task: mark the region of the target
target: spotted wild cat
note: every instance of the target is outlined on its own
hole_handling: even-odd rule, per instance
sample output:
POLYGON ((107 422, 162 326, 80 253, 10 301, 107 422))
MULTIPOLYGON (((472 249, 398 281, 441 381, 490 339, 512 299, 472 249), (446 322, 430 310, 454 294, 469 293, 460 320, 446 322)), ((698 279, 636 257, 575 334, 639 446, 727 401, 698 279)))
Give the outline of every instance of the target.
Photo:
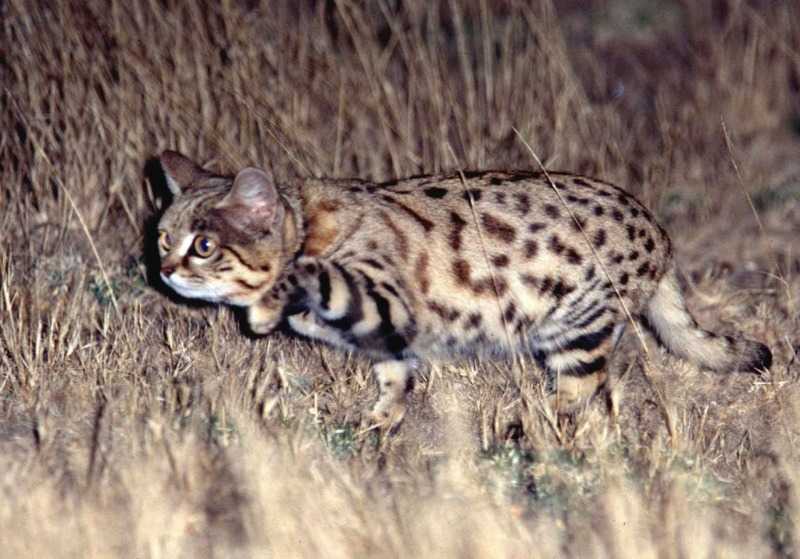
POLYGON ((654 333, 658 341, 675 354, 705 368, 722 371, 764 369, 771 365, 771 351, 759 342, 716 335, 699 328, 685 306, 669 238, 644 206, 620 188, 599 180, 565 173, 550 173, 550 179, 537 172, 484 171, 414 177, 380 184, 360 180, 304 179, 277 185, 269 172, 247 167, 234 177, 215 174, 174 151, 163 152, 161 162, 174 198, 158 224, 163 282, 183 296, 247 308, 248 323, 256 334, 269 334, 283 318, 296 333, 372 357, 380 395, 371 415, 379 422, 400 420, 404 412, 406 388, 418 359, 481 355, 500 356, 529 351, 544 372, 556 406, 566 410, 589 396, 607 381, 607 362, 628 321, 625 309, 654 333))

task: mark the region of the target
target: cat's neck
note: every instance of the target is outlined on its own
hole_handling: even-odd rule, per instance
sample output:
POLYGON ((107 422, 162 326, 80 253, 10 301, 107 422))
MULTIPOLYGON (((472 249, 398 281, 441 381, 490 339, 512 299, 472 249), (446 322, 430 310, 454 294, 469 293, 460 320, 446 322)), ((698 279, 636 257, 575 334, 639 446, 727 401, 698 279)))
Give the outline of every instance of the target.
POLYGON ((302 208, 300 201, 295 197, 290 194, 287 196, 281 195, 280 200, 284 207, 285 216, 283 224, 283 247, 286 260, 290 261, 296 257, 300 251, 305 237, 302 208))

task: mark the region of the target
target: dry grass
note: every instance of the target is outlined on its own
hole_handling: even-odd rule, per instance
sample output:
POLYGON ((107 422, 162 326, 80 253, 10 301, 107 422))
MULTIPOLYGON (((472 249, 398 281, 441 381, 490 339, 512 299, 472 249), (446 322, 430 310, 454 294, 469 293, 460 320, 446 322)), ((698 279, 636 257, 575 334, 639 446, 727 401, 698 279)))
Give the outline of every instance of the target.
POLYGON ((191 3, 150 1, 58 2, 8 0, 2 11, 0 141, 0 538, 3 557, 551 557, 656 557, 795 556, 800 535, 800 429, 798 343, 800 188, 799 138, 800 14, 795 2, 596 0, 591 2, 439 1, 316 1, 191 3), (772 345, 776 362, 769 375, 713 375, 658 353, 646 376, 631 339, 615 360, 622 400, 620 421, 613 426, 599 402, 566 421, 543 411, 534 372, 519 383, 504 363, 435 364, 416 384, 411 415, 391 438, 367 429, 360 416, 375 396, 365 361, 280 335, 257 341, 246 338, 229 310, 176 304, 150 285, 151 217, 157 212, 160 177, 151 156, 174 147, 228 170, 247 163, 271 165, 279 178, 295 174, 354 175, 378 179, 447 168, 536 166, 511 128, 517 128, 550 168, 575 169, 624 183, 658 213, 676 240, 680 260, 696 288, 691 301, 702 323, 722 331, 741 330, 772 345), (764 227, 759 229, 742 190, 751 195, 764 227), (722 132, 723 119, 733 142, 729 151, 722 132))

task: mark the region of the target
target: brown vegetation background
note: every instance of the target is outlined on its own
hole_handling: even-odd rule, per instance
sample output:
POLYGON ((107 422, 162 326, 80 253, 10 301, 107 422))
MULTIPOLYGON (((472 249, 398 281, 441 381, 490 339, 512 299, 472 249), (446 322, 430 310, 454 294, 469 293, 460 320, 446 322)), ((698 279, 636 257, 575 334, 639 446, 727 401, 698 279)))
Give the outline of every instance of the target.
POLYGON ((790 0, 534 0, 227 1, 202 3, 159 0, 65 2, 9 0, 0 4, 0 239, 0 557, 663 557, 796 556, 800 534, 798 335, 800 188, 800 5, 790 0), (278 334, 258 341, 245 337, 234 313, 226 309, 175 303, 151 283, 152 218, 159 212, 162 178, 153 157, 165 148, 178 149, 223 171, 252 164, 270 166, 277 176, 320 175, 384 179, 445 169, 537 166, 512 129, 516 128, 548 167, 596 175, 623 184, 652 208, 672 235, 693 289, 689 301, 703 325, 727 334, 739 330, 772 346, 776 361, 769 374, 713 375, 663 354, 651 342, 646 355, 631 336, 614 362, 621 416, 614 424, 600 401, 570 418, 556 418, 544 407, 534 365, 519 376, 508 363, 436 363, 416 382, 411 413, 397 433, 383 437, 361 419, 376 394, 365 360, 278 334))

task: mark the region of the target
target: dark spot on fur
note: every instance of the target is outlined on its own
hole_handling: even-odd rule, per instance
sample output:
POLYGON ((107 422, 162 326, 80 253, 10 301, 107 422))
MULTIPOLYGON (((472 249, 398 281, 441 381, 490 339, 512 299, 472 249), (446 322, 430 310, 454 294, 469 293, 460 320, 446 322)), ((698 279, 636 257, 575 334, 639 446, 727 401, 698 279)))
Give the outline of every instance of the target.
POLYGON ((550 251, 556 254, 562 254, 566 248, 564 244, 560 240, 558 236, 554 234, 550 237, 548 245, 550 251))
POLYGON ((503 320, 506 322, 512 322, 515 317, 516 313, 516 308, 513 301, 510 301, 506 309, 503 314, 503 320))
POLYGON ((504 192, 495 192, 494 194, 496 203, 500 205, 505 205, 506 201, 506 193, 504 192))
POLYGON ((527 273, 521 273, 520 276, 520 280, 525 284, 531 287, 538 287, 538 281, 534 275, 527 273))
POLYGON ((603 207, 599 205, 598 205, 593 208, 593 211, 594 215, 599 217, 603 215, 604 215, 605 211, 603 207))
POLYGON ((529 239, 525 241, 524 246, 525 255, 527 259, 533 258, 537 254, 538 250, 538 244, 535 240, 529 239))
POLYGON ((501 297, 507 292, 508 286, 506 279, 504 277, 498 276, 493 279, 490 277, 483 281, 488 282, 489 286, 494 292, 497 297, 501 297))
POLYGON ((453 267, 452 267, 455 278, 460 285, 468 285, 470 282, 470 266, 468 262, 462 259, 459 259, 453 262, 453 267))
POLYGON ((558 207, 552 204, 545 204, 543 208, 546 215, 553 219, 558 219, 561 215, 558 207))
POLYGON ((571 225, 573 229, 577 232, 581 232, 585 228, 586 224, 586 219, 580 216, 574 216, 572 222, 571 220, 571 225))
POLYGON ((606 233, 604 229, 598 229, 595 234, 594 239, 594 247, 598 248, 602 247, 606 242, 606 233))
POLYGON ((492 257, 492 263, 495 267, 502 268, 508 266, 509 262, 508 256, 500 254, 502 255, 496 255, 492 257))
POLYGON ((627 284, 629 279, 629 275, 627 272, 623 272, 620 277, 618 282, 622 285, 623 285, 627 284))
POLYGON ((629 204, 628 195, 624 193, 620 193, 617 195, 617 199, 620 204, 624 206, 628 206, 629 204))
POLYGON ((450 231, 449 238, 450 245, 453 250, 458 252, 461 248, 461 241, 462 243, 461 235, 463 230, 467 223, 458 213, 451 211, 450 216, 450 222, 452 227, 450 231))
POLYGON ((525 216, 529 213, 531 205, 530 204, 530 199, 526 193, 515 193, 514 197, 516 202, 516 208, 519 213, 523 216, 525 216))
POLYGON ((638 277, 642 277, 650 271, 650 265, 648 262, 644 262, 637 268, 636 273, 638 277))
POLYGON ((566 196, 566 200, 567 200, 572 203, 584 206, 588 204, 589 200, 585 198, 570 194, 566 196))
POLYGON ((428 301, 427 305, 430 310, 439 316, 444 320, 448 322, 455 322, 461 315, 460 311, 435 301, 428 301))
POLYGON ((632 225, 628 224, 626 225, 626 229, 627 235, 629 240, 631 241, 635 240, 636 230, 632 225))
POLYGON ((645 250, 649 253, 653 252, 655 245, 654 241, 652 237, 648 237, 647 240, 644 245, 645 250))
POLYGON ((417 258, 415 268, 415 278, 420 288, 420 291, 424 294, 428 293, 430 286, 430 280, 427 273, 429 256, 428 256, 427 252, 421 252, 417 258))
POLYGON ((543 294, 549 291, 552 287, 554 282, 552 278, 547 275, 541 282, 539 286, 539 291, 543 294))
POLYGON ((573 178, 572 182, 573 182, 574 185, 586 188, 592 188, 592 185, 585 180, 581 178, 573 178))
POLYGON ((611 214, 613 219, 618 222, 623 222, 624 218, 624 217, 623 213, 619 210, 620 209, 614 208, 611 214))
POLYGON ((466 190, 463 194, 463 198, 468 202, 477 202, 481 200, 482 195, 482 191, 474 188, 466 190))
POLYGON ((628 256, 628 260, 630 261, 634 261, 638 259, 640 255, 638 251, 634 250, 635 251, 630 252, 628 256))
POLYGON ((545 223, 535 222, 528 225, 528 231, 533 234, 535 234, 544 229, 548 226, 545 223))
POLYGON ((630 210, 630 214, 633 218, 637 218, 638 217, 640 213, 639 209, 635 207, 631 207, 630 210))
POLYGON ((482 315, 478 312, 474 312, 469 315, 466 320, 466 326, 469 328, 477 328, 481 325, 482 321, 482 315))
POLYGON ((425 195, 431 198, 437 199, 441 199, 448 193, 447 189, 442 188, 438 187, 431 187, 424 190, 425 195))
POLYGON ((582 262, 582 257, 574 248, 568 247, 566 253, 567 261, 571 264, 576 265, 580 265, 582 262))
POLYGON ((486 213, 481 215, 481 220, 485 233, 507 243, 513 242, 516 236, 516 230, 509 224, 498 218, 486 213))
POLYGON ((557 299, 561 299, 565 296, 574 291, 576 288, 570 284, 565 282, 562 280, 558 280, 552 288, 552 293, 557 299))
POLYGON ((618 252, 614 251, 612 251, 609 255, 609 256, 611 260, 614 264, 620 264, 624 259, 624 255, 618 252))
POLYGON ((494 186, 497 186, 503 184, 504 180, 498 177, 491 177, 490 180, 490 184, 494 186))
POLYGON ((593 280, 596 274, 596 273, 594 264, 591 264, 587 270, 584 278, 587 282, 593 280))

